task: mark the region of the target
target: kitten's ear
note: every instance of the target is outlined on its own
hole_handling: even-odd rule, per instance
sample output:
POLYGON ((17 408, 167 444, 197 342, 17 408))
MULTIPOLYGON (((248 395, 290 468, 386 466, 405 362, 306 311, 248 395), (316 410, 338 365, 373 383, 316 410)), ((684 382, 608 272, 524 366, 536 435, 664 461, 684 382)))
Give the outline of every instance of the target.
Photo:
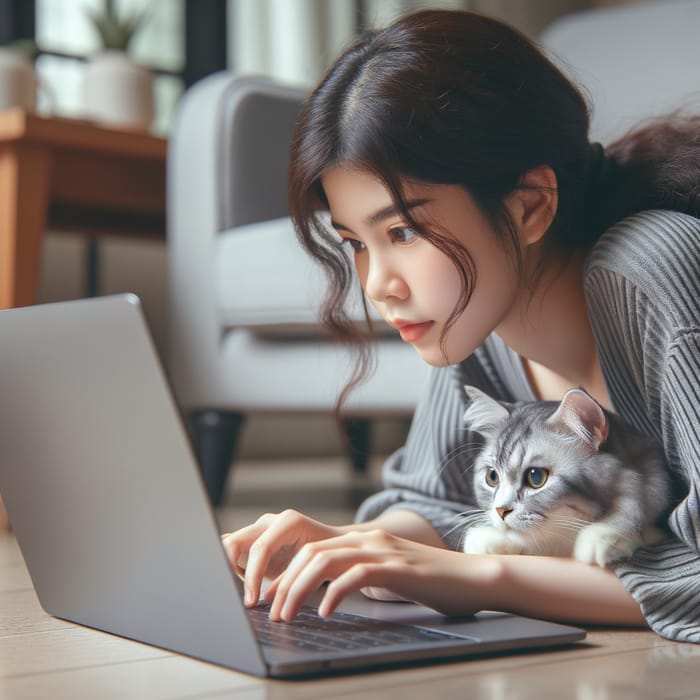
POLYGON ((491 432, 508 418, 509 414, 508 410, 498 402, 480 390, 474 387, 466 385, 464 388, 467 395, 470 400, 470 403, 465 412, 463 419, 468 428, 483 435, 491 432))
POLYGON ((597 451, 607 438, 608 434, 608 423, 606 415, 599 404, 583 389, 570 389, 565 395, 555 413, 546 421, 551 424, 562 424, 571 430, 593 449, 597 451))

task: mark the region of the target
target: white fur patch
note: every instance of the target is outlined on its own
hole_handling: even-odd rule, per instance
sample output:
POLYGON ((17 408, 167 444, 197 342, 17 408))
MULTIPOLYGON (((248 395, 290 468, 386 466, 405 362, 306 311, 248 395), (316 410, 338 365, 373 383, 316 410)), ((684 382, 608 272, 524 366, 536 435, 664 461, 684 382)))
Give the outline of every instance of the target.
POLYGON ((488 526, 474 526, 467 530, 463 544, 463 551, 468 554, 520 554, 524 552, 525 544, 521 535, 516 532, 488 526))
POLYGON ((632 554, 639 543, 638 539, 633 539, 621 533, 605 522, 597 522, 584 527, 577 537, 574 549, 574 556, 577 560, 590 564, 596 564, 601 567, 605 567, 617 561, 628 559, 632 554))

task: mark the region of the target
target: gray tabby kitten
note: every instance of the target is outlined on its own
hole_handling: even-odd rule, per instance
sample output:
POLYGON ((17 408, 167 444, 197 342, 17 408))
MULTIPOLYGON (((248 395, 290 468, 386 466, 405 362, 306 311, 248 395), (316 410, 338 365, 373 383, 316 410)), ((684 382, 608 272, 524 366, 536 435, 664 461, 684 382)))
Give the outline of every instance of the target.
POLYGON ((654 526, 669 505, 670 491, 663 452, 649 439, 633 430, 613 414, 606 412, 582 389, 570 389, 561 402, 542 401, 503 405, 474 387, 464 388, 471 401, 464 418, 467 427, 483 436, 485 443, 475 461, 473 473, 476 500, 484 512, 484 524, 469 526, 465 533, 463 549, 466 553, 498 553, 573 556, 580 561, 604 567, 614 562, 629 558, 640 544, 656 541, 661 536, 654 526))

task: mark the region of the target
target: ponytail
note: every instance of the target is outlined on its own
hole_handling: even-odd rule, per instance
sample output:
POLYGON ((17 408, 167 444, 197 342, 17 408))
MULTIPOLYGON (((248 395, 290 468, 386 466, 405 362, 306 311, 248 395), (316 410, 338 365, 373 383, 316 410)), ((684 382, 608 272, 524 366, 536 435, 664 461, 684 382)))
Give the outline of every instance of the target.
MULTIPOLYGON (((654 120, 634 129, 607 147, 604 154, 600 153, 600 162, 594 166, 592 161, 586 199, 589 204, 591 228, 599 234, 622 218, 646 209, 666 209, 682 212, 700 218, 700 115, 688 115, 679 111, 654 120)), ((597 148, 593 144, 591 153, 597 148)))

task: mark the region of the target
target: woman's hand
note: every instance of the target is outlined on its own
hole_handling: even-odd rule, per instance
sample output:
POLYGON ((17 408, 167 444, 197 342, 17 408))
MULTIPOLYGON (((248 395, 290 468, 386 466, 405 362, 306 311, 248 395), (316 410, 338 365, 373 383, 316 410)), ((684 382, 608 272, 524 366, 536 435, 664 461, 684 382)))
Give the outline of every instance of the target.
POLYGON ((265 599, 271 603, 270 618, 277 620, 292 620, 306 598, 326 581, 331 581, 318 608, 321 615, 330 615, 345 596, 356 590, 369 587, 387 589, 406 599, 421 603, 446 614, 461 615, 471 614, 483 608, 484 601, 480 591, 485 591, 496 560, 483 557, 472 558, 467 568, 467 555, 410 541, 379 529, 370 531, 352 531, 333 537, 306 543, 296 553, 285 570, 266 590, 265 599))
POLYGON ((329 526, 292 510, 287 510, 278 514, 264 514, 255 523, 234 532, 222 535, 222 542, 230 562, 237 574, 243 578, 245 586, 245 603, 249 606, 255 605, 259 600, 263 577, 273 578, 280 575, 287 567, 290 561, 304 544, 335 537, 344 532, 344 528, 329 526))
POLYGON ((258 602, 263 576, 277 576, 265 593, 265 599, 271 602, 270 617, 277 620, 292 620, 307 597, 326 581, 330 582, 319 607, 320 615, 329 615, 348 593, 365 588, 384 589, 448 615, 469 615, 484 609, 495 609, 537 618, 595 624, 646 625, 639 606, 612 571, 566 558, 516 555, 471 555, 434 546, 434 532, 419 526, 420 520, 398 513, 384 517, 382 527, 387 524, 411 535, 421 535, 422 542, 404 538, 368 523, 335 527, 326 525, 294 511, 286 511, 277 515, 264 515, 254 524, 223 537, 224 546, 231 562, 245 580, 247 606, 258 602))

